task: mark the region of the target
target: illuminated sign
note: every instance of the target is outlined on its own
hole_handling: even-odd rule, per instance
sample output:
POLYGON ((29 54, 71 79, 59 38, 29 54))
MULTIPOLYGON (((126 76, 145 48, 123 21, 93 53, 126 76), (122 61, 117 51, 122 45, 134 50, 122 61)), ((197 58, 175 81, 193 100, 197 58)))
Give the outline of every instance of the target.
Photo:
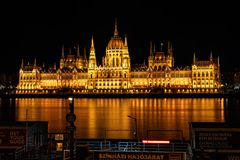
POLYGON ((1 127, 0 130, 0 147, 11 146, 9 147, 21 146, 26 144, 26 129, 24 128, 5 128, 1 127))
POLYGON ((186 153, 174 152, 168 153, 164 152, 160 153, 162 152, 155 153, 143 152, 139 153, 141 152, 98 152, 94 153, 94 158, 98 160, 184 160, 184 154, 186 153))
POLYGON ((195 142, 196 146, 195 147, 200 149, 201 148, 215 148, 213 149, 220 148, 228 149, 235 148, 240 148, 240 139, 239 141, 240 134, 240 130, 239 132, 229 131, 225 130, 227 131, 196 131, 195 134, 195 142))

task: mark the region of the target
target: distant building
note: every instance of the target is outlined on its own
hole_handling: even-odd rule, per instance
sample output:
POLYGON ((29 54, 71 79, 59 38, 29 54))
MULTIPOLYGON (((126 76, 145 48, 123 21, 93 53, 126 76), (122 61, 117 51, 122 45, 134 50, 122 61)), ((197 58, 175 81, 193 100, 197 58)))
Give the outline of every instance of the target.
POLYGON ((135 65, 131 66, 131 60, 127 40, 127 35, 123 40, 118 33, 117 23, 115 21, 115 28, 113 36, 107 45, 105 54, 102 58, 102 64, 98 65, 97 62, 93 38, 92 36, 90 51, 88 59, 86 55, 86 49, 84 49, 84 55, 80 54, 79 46, 77 46, 76 53, 73 54, 70 48, 67 54, 63 45, 60 61, 60 67, 57 69, 56 64, 51 68, 47 68, 38 66, 35 59, 34 64, 25 64, 22 62, 19 72, 19 81, 16 92, 17 94, 28 93, 55 93, 63 91, 70 91, 74 93, 150 93, 154 92, 165 93, 219 93, 221 85, 220 76, 220 67, 219 58, 213 58, 211 52, 209 60, 203 61, 198 61, 194 52, 192 66, 183 68, 175 67, 174 64, 173 47, 169 41, 165 48, 165 44, 161 43, 161 50, 157 52, 153 43, 150 43, 150 49, 147 64, 135 65))

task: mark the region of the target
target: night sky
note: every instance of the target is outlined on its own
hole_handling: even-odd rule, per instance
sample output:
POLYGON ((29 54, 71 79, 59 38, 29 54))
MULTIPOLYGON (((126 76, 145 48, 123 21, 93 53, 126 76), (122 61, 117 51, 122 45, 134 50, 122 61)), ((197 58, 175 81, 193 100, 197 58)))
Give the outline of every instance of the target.
POLYGON ((173 47, 176 66, 182 66, 191 65, 193 57, 193 52, 196 52, 196 57, 203 60, 208 59, 211 51, 214 57, 220 56, 221 70, 230 71, 240 67, 239 59, 240 29, 238 11, 236 4, 228 4, 219 2, 215 4, 202 4, 198 3, 185 5, 188 3, 161 3, 164 1, 152 2, 150 1, 146 2, 135 0, 130 2, 126 1, 95 1, 91 0, 86 3, 69 3, 63 2, 54 3, 32 2, 20 2, 12 4, 5 4, 3 12, 1 15, 1 40, 0 73, 18 73, 22 57, 25 63, 29 62, 33 63, 35 57, 38 65, 43 65, 52 66, 55 61, 58 66, 61 53, 61 46, 64 44, 66 48, 73 47, 79 44, 81 55, 83 52, 83 47, 86 46, 88 56, 91 37, 93 35, 98 62, 101 62, 101 56, 105 53, 105 49, 109 40, 113 35, 115 18, 117 18, 119 35, 123 38, 127 34, 129 49, 132 63, 143 63, 143 59, 147 60, 150 41, 153 41, 156 45, 156 49, 159 50, 161 42, 166 42, 169 40, 173 43, 173 47))

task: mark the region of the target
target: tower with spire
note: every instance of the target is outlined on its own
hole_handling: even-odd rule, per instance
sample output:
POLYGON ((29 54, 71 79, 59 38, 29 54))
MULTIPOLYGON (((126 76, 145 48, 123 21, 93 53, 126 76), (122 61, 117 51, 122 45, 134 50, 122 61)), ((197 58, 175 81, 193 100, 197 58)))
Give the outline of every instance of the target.
POLYGON ((150 43, 150 47, 148 59, 148 66, 156 70, 163 68, 167 68, 165 67, 172 68, 174 65, 174 61, 172 45, 168 40, 167 48, 168 49, 164 48, 164 44, 162 41, 160 44, 160 51, 156 51, 156 47, 154 43, 153 45, 151 41, 150 43))
POLYGON ((153 62, 154 58, 152 45, 152 41, 150 41, 149 55, 148 58, 148 64, 149 68, 151 66, 153 66, 153 62))
POLYGON ((80 48, 78 43, 77 47, 77 51, 76 62, 76 67, 79 69, 83 69, 84 67, 84 61, 83 57, 80 53, 80 48))
POLYGON ((93 36, 92 35, 91 44, 89 58, 89 64, 88 69, 90 70, 94 70, 97 66, 96 59, 96 55, 95 51, 94 42, 93 36))
POLYGON ((172 67, 174 67, 173 55, 173 51, 172 44, 169 40, 168 42, 167 51, 167 56, 166 60, 167 62, 167 66, 172 67))

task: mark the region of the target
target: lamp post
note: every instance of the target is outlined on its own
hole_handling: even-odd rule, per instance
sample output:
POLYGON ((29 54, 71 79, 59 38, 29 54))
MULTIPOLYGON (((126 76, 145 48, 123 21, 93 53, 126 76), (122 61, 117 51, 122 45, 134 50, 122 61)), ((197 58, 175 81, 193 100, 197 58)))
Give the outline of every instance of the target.
POLYGON ((70 126, 67 126, 68 131, 69 129, 70 135, 70 159, 73 160, 74 158, 74 132, 76 128, 74 124, 74 122, 76 119, 76 115, 74 113, 74 99, 73 97, 69 97, 68 100, 69 100, 69 104, 70 114, 69 112, 66 116, 66 120, 70 123, 70 126))
POLYGON ((137 135, 138 137, 137 132, 137 121, 136 117, 135 117, 128 115, 128 117, 134 120, 134 125, 133 134, 136 141, 137 139, 137 135))

